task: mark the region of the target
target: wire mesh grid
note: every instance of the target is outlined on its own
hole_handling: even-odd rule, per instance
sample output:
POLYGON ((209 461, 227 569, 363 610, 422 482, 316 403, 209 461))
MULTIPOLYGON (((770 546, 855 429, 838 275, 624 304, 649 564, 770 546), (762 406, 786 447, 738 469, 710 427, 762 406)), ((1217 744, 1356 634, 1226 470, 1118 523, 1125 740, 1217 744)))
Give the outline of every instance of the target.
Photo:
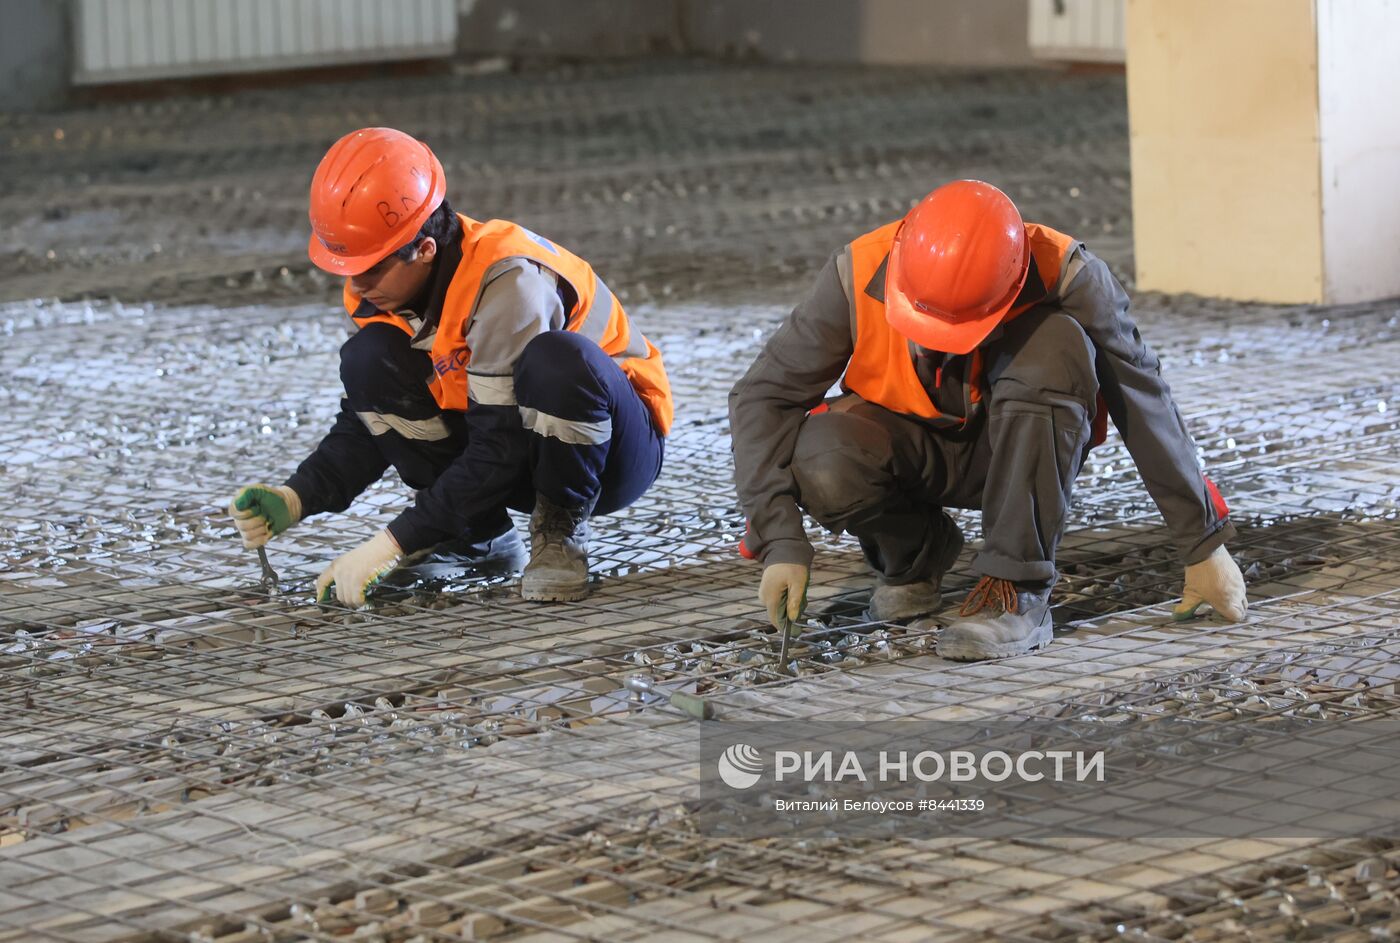
MULTIPOLYGON (((670 705, 673 692, 703 696, 722 722, 786 718, 1086 718, 1140 726, 1179 716, 1221 731, 1278 718, 1361 719, 1400 715, 1397 308, 1282 309, 1140 295, 1135 316, 1163 359, 1209 471, 1233 505, 1254 614, 1246 626, 1170 622, 1181 569, 1118 438, 1095 450, 1079 481, 1056 600, 1057 642, 1040 653, 997 663, 955 666, 930 654, 942 619, 887 626, 862 617, 870 580, 849 540, 819 533, 812 617, 783 667, 754 600, 756 570, 732 552, 743 527, 730 478, 724 395, 825 254, 952 175, 1004 182, 1029 216, 1081 235, 1127 277, 1126 132, 1120 79, 890 70, 802 70, 675 63, 317 88, 7 119, 3 207, 24 223, 3 236, 15 276, 5 286, 0 472, 12 511, 0 526, 0 939, 110 940, 781 939, 1107 940, 1386 939, 1400 927, 1400 850, 1386 840, 1096 839, 1092 820, 1072 823, 1082 838, 734 841, 696 832, 696 721, 670 705), (409 497, 397 481, 381 481, 345 515, 306 522, 269 545, 280 585, 260 588, 256 558, 239 548, 219 506, 238 482, 286 473, 328 424, 337 401, 336 354, 345 322, 299 257, 304 181, 324 145, 347 128, 378 120, 423 134, 444 157, 460 209, 518 218, 592 257, 666 356, 681 408, 661 482, 631 510, 599 522, 591 597, 545 607, 520 602, 511 581, 431 563, 396 575, 363 613, 315 607, 309 582, 332 557, 370 535, 409 497)), ((950 597, 969 588, 965 557, 947 580, 950 597)), ((1162 781, 1190 797, 1190 764, 1162 781)))

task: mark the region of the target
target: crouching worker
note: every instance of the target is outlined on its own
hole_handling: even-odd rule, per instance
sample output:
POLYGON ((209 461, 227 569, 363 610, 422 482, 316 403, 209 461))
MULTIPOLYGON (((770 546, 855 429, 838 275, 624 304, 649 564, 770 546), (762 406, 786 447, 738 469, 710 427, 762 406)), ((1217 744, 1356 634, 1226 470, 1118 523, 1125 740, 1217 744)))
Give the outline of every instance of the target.
POLYGON ((367 589, 401 563, 434 550, 448 550, 477 564, 525 564, 520 591, 529 601, 574 600, 587 594, 589 517, 625 508, 650 488, 662 466, 664 441, 672 419, 672 397, 660 352, 645 338, 588 263, 547 239, 506 220, 479 221, 453 212, 446 200, 443 166, 426 145, 397 130, 369 127, 342 138, 325 155, 312 178, 310 259, 322 270, 345 277, 344 304, 355 327, 340 351, 341 409, 328 434, 282 486, 249 485, 236 492, 229 509, 247 547, 256 547, 312 514, 343 510, 390 467, 417 493, 415 502, 372 538, 336 559, 317 579, 318 597, 361 606, 367 589), (506 509, 531 512, 528 564, 506 509))
POLYGON ((1051 641, 1050 591, 1056 579, 1055 552, 1065 526, 1073 482, 1091 446, 1101 440, 1111 416, 1170 531, 1185 568, 1185 591, 1176 616, 1187 619, 1203 601, 1232 622, 1245 618, 1246 598, 1241 572, 1223 545, 1234 533, 1225 505, 1198 466, 1194 446, 1152 352, 1128 316, 1128 297, 1104 264, 1070 236, 1022 220, 1011 200, 990 184, 965 180, 939 187, 899 220, 856 239, 830 260, 810 295, 776 332, 729 397, 738 493, 751 524, 743 546, 764 563, 759 596, 773 621, 800 616, 814 552, 804 533, 803 509, 827 529, 854 534, 876 576, 869 616, 890 622, 930 614, 939 609, 941 580, 957 558, 964 538, 945 507, 980 509, 985 541, 971 563, 980 580, 937 643, 941 656, 965 661, 1010 656, 1038 648, 1051 641), (839 378, 844 395, 822 409, 823 396, 839 378))

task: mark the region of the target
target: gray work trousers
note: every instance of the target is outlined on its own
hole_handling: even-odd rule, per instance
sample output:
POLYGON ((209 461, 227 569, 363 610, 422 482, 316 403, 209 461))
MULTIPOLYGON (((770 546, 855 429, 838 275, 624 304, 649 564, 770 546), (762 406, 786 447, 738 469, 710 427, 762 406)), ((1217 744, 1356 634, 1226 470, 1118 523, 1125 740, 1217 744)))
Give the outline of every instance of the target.
POLYGON ((791 464, 801 506, 826 529, 856 535, 870 565, 893 585, 932 577, 930 556, 939 543, 931 539, 946 507, 981 509, 985 544, 972 563, 977 574, 1021 582, 1050 583, 1055 579, 1054 553, 1065 526, 1073 482, 1087 454, 1098 387, 1094 364, 1095 349, 1078 322, 1056 309, 1036 309, 1006 324, 999 338, 983 346, 986 408, 977 428, 953 434, 851 395, 803 421, 791 464))

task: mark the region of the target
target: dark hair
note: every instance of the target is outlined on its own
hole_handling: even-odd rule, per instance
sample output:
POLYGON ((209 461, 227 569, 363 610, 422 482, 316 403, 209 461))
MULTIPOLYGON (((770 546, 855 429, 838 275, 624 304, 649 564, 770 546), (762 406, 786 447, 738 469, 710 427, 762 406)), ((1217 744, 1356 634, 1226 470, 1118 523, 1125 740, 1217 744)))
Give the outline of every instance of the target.
POLYGON ((442 202, 423 224, 416 236, 408 243, 393 253, 393 257, 406 262, 410 260, 418 244, 428 237, 432 237, 440 248, 457 237, 460 230, 460 221, 445 197, 442 202))

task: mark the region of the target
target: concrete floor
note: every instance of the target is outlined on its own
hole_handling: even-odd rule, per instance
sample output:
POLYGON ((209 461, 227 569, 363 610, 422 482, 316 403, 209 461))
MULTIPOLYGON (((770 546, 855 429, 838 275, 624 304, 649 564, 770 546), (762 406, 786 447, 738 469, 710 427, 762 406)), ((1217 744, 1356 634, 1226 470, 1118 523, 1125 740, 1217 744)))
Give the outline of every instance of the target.
MULTIPOLYGON (((744 526, 730 483, 725 393, 828 254, 950 177, 979 176, 1006 188, 1028 218, 1077 234, 1132 284, 1125 104, 1121 77, 664 64, 325 85, 0 119, 0 409, 0 489, 11 497, 0 534, 0 940, 429 940, 501 935, 524 939, 1383 940, 1400 928, 1400 852, 1391 840, 1034 839, 736 841, 696 833, 697 725, 659 701, 631 698, 621 680, 644 671, 663 689, 704 693, 725 723, 786 717, 966 719, 1224 713, 1243 725, 1276 717, 1386 718, 1399 714, 1400 305, 1282 308, 1137 294, 1134 317, 1158 352, 1208 468, 1241 524, 1235 551, 1251 582, 1252 621, 1237 627, 1169 620, 1180 577, 1164 529, 1116 435, 1081 474, 1057 598, 1058 641, 1043 653, 988 665, 953 665, 928 654, 939 623, 878 627, 859 619, 869 581, 850 540, 819 534, 813 614, 792 678, 777 673, 754 595, 758 571, 731 552, 744 526), (505 581, 430 566, 400 575, 367 612, 347 615, 310 606, 310 582, 329 559, 373 533, 408 497, 397 481, 382 481, 345 515, 303 523, 269 548, 283 583, 269 595, 220 510, 237 483, 281 479, 315 443, 338 406, 336 351, 345 334, 332 287, 305 261, 305 189, 320 153, 341 132, 379 122, 425 137, 442 157, 459 210, 520 220, 591 259, 667 357, 679 410, 663 479, 635 508, 600 523, 593 595, 580 605, 526 606, 505 581)), ((947 586, 958 598, 971 583, 962 565, 947 586)))

